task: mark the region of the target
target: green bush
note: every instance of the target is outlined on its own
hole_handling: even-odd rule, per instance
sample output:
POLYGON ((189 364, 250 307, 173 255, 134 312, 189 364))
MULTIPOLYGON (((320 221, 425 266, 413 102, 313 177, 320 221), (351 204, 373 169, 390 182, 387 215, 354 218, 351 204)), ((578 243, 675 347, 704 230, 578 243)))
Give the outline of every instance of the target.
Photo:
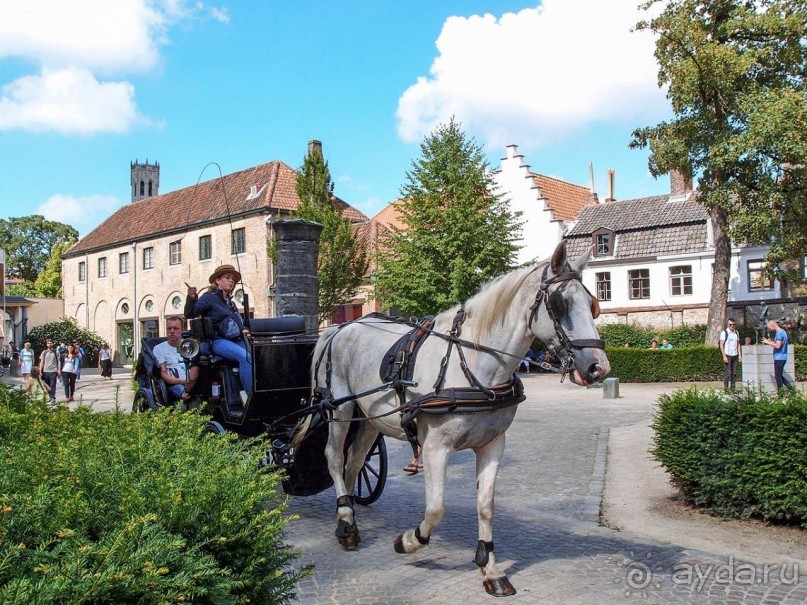
POLYGON ((794 345, 794 359, 796 379, 800 381, 807 380, 807 345, 794 345))
POLYGON ((652 341, 656 339, 659 344, 665 338, 676 347, 692 347, 704 345, 706 337, 706 325, 683 325, 672 329, 658 330, 632 324, 606 324, 598 328, 601 337, 605 342, 607 347, 623 347, 625 342, 629 342, 632 348, 649 348, 652 341))
POLYGON ((627 349, 620 347, 605 349, 611 366, 610 376, 619 377, 621 382, 668 382, 691 381, 710 381, 722 379, 724 368, 719 348, 703 346, 658 350, 631 348, 627 349))
POLYGON ((89 604, 162 604, 191 602, 205 604, 287 603, 293 598, 296 583, 307 570, 290 568, 297 555, 284 544, 285 498, 278 493, 278 473, 258 469, 263 450, 256 441, 237 441, 232 435, 200 437, 205 418, 193 413, 125 414, 118 412, 97 414, 84 406, 73 412, 25 403, 21 395, 0 384, 0 440, 3 463, 0 467, 0 602, 24 604, 84 603, 89 604))
POLYGON ((97 354, 103 344, 104 339, 96 333, 78 326, 76 319, 71 317, 64 317, 60 320, 35 327, 28 333, 27 340, 31 342, 32 347, 39 357, 44 350, 47 338, 51 338, 57 346, 61 342, 68 344, 78 341, 85 351, 86 359, 83 363, 84 367, 93 367, 97 362, 97 354))
POLYGON ((781 399, 748 391, 731 396, 711 391, 688 389, 660 397, 653 425, 655 432, 653 455, 667 470, 673 483, 691 504, 725 517, 756 518, 802 524, 807 530, 807 429, 807 400, 803 394, 794 392, 781 399))

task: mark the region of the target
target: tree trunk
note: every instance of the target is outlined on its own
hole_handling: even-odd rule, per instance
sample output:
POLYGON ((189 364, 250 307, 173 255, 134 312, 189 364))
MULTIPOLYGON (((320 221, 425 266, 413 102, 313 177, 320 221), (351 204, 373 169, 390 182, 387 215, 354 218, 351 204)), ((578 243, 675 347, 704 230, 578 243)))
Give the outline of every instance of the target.
POLYGON ((720 332, 723 328, 726 316, 731 257, 731 244, 726 231, 727 221, 725 212, 719 208, 711 208, 709 212, 713 233, 713 238, 715 251, 712 278, 711 303, 707 321, 706 344, 713 345, 718 345, 720 332))

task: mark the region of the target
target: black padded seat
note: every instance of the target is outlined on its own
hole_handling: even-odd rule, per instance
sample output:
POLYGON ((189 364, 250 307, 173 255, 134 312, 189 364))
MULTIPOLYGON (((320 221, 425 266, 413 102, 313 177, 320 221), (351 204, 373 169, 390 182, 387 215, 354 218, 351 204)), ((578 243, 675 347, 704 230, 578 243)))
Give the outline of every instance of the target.
POLYGON ((301 334, 305 332, 305 317, 294 315, 273 318, 259 319, 254 319, 250 320, 250 331, 253 336, 259 337, 285 335, 301 334))

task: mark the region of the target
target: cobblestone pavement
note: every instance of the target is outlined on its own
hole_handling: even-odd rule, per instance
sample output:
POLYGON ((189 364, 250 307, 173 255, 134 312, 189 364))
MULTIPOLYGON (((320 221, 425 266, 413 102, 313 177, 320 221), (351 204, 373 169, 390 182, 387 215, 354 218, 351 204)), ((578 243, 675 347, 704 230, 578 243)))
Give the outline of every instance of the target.
MULTIPOLYGON (((675 535, 666 545, 599 526, 609 427, 649 421, 659 393, 681 385, 620 385, 620 400, 603 400, 601 389, 583 389, 544 374, 524 377, 528 400, 522 404, 507 436, 507 450, 498 478, 494 535, 497 559, 519 593, 509 600, 515 603, 582 604, 618 604, 626 603, 802 605, 807 602, 807 570, 772 561, 766 566, 745 564, 726 553, 687 550, 675 544, 675 535)), ((311 498, 291 498, 288 512, 299 517, 289 524, 288 541, 302 553, 300 562, 316 564, 314 574, 299 584, 300 604, 471 604, 501 602, 483 591, 480 573, 473 562, 477 538, 474 454, 459 451, 450 462, 445 518, 432 535, 431 545, 412 555, 397 555, 392 548, 396 535, 420 522, 424 507, 423 477, 407 475, 400 470, 412 455, 407 444, 387 439, 391 473, 382 497, 370 507, 356 506, 362 542, 355 552, 344 552, 335 540, 335 502, 332 490, 311 498)))
MULTIPOLYGON (((91 405, 94 410, 99 412, 113 410, 118 405, 128 412, 131 408, 134 394, 131 387, 132 383, 132 368, 114 368, 112 380, 105 380, 96 368, 83 368, 81 379, 77 381, 74 400, 70 405, 72 409, 82 404, 91 405)), ((2 377, 2 381, 20 387, 23 383, 23 379, 16 376, 6 375, 2 377)), ((65 402, 63 384, 57 381, 56 390, 57 402, 65 402)))

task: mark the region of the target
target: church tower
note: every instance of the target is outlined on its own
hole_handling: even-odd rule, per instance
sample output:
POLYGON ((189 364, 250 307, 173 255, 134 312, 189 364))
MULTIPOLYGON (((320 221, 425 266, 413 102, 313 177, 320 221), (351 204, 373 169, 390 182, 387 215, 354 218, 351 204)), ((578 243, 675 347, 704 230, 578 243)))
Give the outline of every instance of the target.
POLYGON ((147 159, 145 163, 139 163, 136 159, 134 163, 130 163, 131 173, 132 198, 131 201, 135 202, 150 197, 159 195, 159 177, 160 169, 158 161, 150 165, 147 159))

